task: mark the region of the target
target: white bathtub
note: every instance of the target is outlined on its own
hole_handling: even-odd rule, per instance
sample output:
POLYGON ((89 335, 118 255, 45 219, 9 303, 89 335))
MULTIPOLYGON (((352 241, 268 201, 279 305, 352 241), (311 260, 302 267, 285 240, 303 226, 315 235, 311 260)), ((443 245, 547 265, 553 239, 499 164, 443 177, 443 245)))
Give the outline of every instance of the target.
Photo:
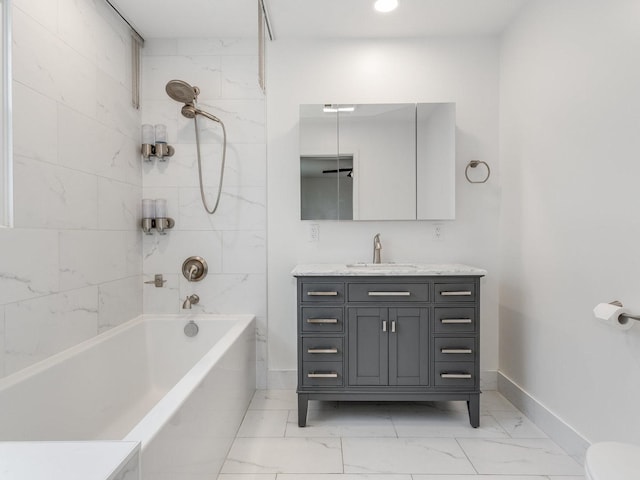
POLYGON ((144 315, 0 381, 0 440, 120 440, 141 442, 143 479, 213 479, 218 472, 255 390, 255 321, 252 315, 144 315), (189 319, 195 320, 200 329, 198 336, 188 338, 182 330, 189 319))

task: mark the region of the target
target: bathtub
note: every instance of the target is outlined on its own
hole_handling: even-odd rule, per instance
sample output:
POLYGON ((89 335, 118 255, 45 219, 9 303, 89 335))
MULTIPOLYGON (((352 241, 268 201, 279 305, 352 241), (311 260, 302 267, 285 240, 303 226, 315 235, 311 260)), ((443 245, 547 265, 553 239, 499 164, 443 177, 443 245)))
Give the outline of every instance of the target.
POLYGON ((140 442, 142 477, 146 479, 212 479, 217 475, 255 390, 255 321, 253 315, 144 315, 12 375, 0 380, 0 441, 31 440, 116 440, 140 442), (191 318, 199 325, 199 334, 188 338, 182 330, 191 318))

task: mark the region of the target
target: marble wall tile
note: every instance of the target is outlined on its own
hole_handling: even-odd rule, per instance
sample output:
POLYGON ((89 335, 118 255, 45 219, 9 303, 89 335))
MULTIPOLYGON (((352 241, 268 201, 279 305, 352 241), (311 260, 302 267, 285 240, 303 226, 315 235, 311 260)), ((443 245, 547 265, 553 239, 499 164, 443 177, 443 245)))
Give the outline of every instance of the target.
POLYGON ((141 204, 140 200, 142 190, 140 186, 133 185, 101 177, 98 177, 98 189, 97 193, 98 203, 97 224, 99 229, 104 230, 130 230, 137 229, 140 223, 141 213, 141 204))
POLYGON ((231 275, 219 274, 210 274, 202 282, 190 283, 183 278, 180 279, 180 298, 184 298, 188 295, 195 293, 200 296, 200 303, 192 308, 196 312, 217 314, 250 313, 259 316, 266 317, 266 276, 262 274, 235 274, 231 275))
POLYGON ((157 56, 178 55, 178 38, 154 38, 152 39, 146 39, 142 52, 144 57, 157 56))
POLYGON ((10 374, 81 342, 95 336, 98 330, 98 287, 89 287, 5 305, 5 373, 10 374))
POLYGON ((96 228, 98 224, 98 178, 93 175, 15 155, 14 160, 14 198, 15 226, 19 228, 66 228, 89 229, 96 228))
POLYGON ((131 75, 132 71, 131 54, 131 42, 130 31, 128 28, 111 8, 104 2, 95 2, 102 20, 96 27, 96 43, 97 51, 96 62, 100 70, 106 73, 117 82, 131 91, 131 75))
POLYGON ((222 272, 222 233, 215 231, 179 231, 175 229, 164 235, 145 235, 143 240, 144 248, 144 274, 165 273, 180 273, 184 261, 189 257, 195 255, 203 257, 208 265, 209 276, 222 272))
POLYGON ((224 231, 222 243, 222 272, 227 273, 255 273, 266 274, 266 239, 264 230, 252 231, 243 231, 235 230, 233 231, 224 231))
POLYGON ((55 75, 59 101, 64 104, 95 119, 97 107, 97 69, 94 61, 86 58, 79 54, 72 48, 63 43, 60 43, 57 66, 58 70, 55 75))
POLYGON ((63 106, 59 106, 59 163, 67 167, 129 183, 141 184, 141 173, 140 148, 139 139, 133 135, 126 135, 111 129, 106 129, 104 125, 92 118, 86 116, 63 106))
POLYGON ((2 263, 0 270, 0 305, 54 293, 59 290, 59 258, 57 254, 59 242, 57 232, 49 230, 0 229, 0 252, 3 252, 2 263))
POLYGON ((101 333, 121 324, 142 314, 143 298, 143 280, 142 276, 134 276, 99 285, 98 290, 98 333, 101 333))
MULTIPOLYGON (((227 144, 244 143, 253 143, 264 144, 266 140, 265 128, 264 99, 255 99, 249 100, 217 99, 201 95, 199 107, 221 119, 224 123, 227 133, 227 144)), ((221 126, 215 122, 207 121, 199 121, 199 134, 202 143, 222 143, 223 136, 221 126)), ((195 143, 195 133, 192 120, 183 117, 178 119, 178 143, 195 143)))
POLYGON ((92 0, 58 0, 58 37, 69 45, 82 55, 88 59, 95 59, 97 51, 95 31, 100 21, 98 13, 92 0))
POLYGON ((58 7, 58 0, 13 0, 12 5, 31 17, 47 29, 53 33, 57 32, 58 24, 57 25, 58 7))
POLYGON ((138 134, 140 126, 140 112, 132 107, 132 95, 130 85, 124 85, 111 75, 101 69, 97 71, 97 120, 112 129, 130 137, 138 143, 140 138, 138 134))
MULTIPOLYGON (((218 210, 214 215, 209 215, 203 210, 200 190, 196 188, 180 188, 180 215, 181 221, 180 228, 187 230, 205 230, 209 229, 222 230, 266 230, 266 189, 261 187, 223 187, 222 193, 218 210)), ((205 193, 210 208, 212 208, 217 194, 217 188, 205 188, 205 193)))
POLYGON ((181 38, 177 40, 177 53, 180 55, 229 55, 234 56, 251 55, 255 55, 258 50, 258 42, 256 38, 207 38, 203 39, 181 38))
POLYGON ((173 79, 183 80, 191 85, 200 87, 202 98, 219 98, 221 93, 220 62, 220 57, 212 55, 189 56, 144 56, 143 61, 144 74, 142 80, 142 89, 145 99, 151 99, 170 100, 166 93, 165 88, 167 82, 173 79))
POLYGON ((108 282, 137 274, 141 266, 141 261, 138 249, 140 245, 140 235, 138 230, 130 231, 111 231, 68 230, 60 232, 60 285, 62 289, 71 289, 108 282))
POLYGON ((4 321, 5 314, 5 310, 4 306, 0 306, 0 379, 5 375, 4 357, 5 347, 5 319, 4 321))
POLYGON ((225 56, 221 57, 222 84, 222 97, 232 99, 236 98, 243 99, 255 98, 256 99, 262 99, 264 94, 258 83, 258 55, 253 56, 225 56))
MULTIPOLYGON (((167 274, 163 273, 163 279, 167 281, 162 288, 157 288, 152 284, 143 283, 143 312, 146 314, 177 314, 181 312, 181 306, 184 299, 180 297, 179 277, 183 275, 173 274, 167 274)), ((154 273, 143 275, 143 282, 154 280, 154 273)))
POLYGON ((57 163, 58 148, 57 125, 57 105, 55 101, 14 80, 13 85, 13 114, 12 119, 14 155, 24 156, 38 160, 53 163, 57 163))

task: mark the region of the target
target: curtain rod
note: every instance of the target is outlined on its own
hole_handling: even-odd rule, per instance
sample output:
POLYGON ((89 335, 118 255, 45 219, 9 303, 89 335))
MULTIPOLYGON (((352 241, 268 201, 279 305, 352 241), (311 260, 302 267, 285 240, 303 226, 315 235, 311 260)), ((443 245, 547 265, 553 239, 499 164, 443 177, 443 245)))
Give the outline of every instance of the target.
POLYGON ((125 24, 126 23, 140 44, 143 46, 145 41, 143 37, 140 34, 133 26, 121 13, 111 2, 110 0, 105 0, 105 1, 117 14, 122 20, 125 24))

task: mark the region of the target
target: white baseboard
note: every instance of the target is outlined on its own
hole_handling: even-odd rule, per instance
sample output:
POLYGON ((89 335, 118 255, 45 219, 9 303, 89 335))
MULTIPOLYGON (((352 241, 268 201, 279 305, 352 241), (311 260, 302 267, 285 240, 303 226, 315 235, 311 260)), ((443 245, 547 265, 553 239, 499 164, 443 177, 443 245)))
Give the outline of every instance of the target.
POLYGON ((581 464, 584 464, 584 460, 587 448, 591 445, 589 442, 567 423, 501 372, 497 372, 497 390, 532 421, 563 449, 581 464))

